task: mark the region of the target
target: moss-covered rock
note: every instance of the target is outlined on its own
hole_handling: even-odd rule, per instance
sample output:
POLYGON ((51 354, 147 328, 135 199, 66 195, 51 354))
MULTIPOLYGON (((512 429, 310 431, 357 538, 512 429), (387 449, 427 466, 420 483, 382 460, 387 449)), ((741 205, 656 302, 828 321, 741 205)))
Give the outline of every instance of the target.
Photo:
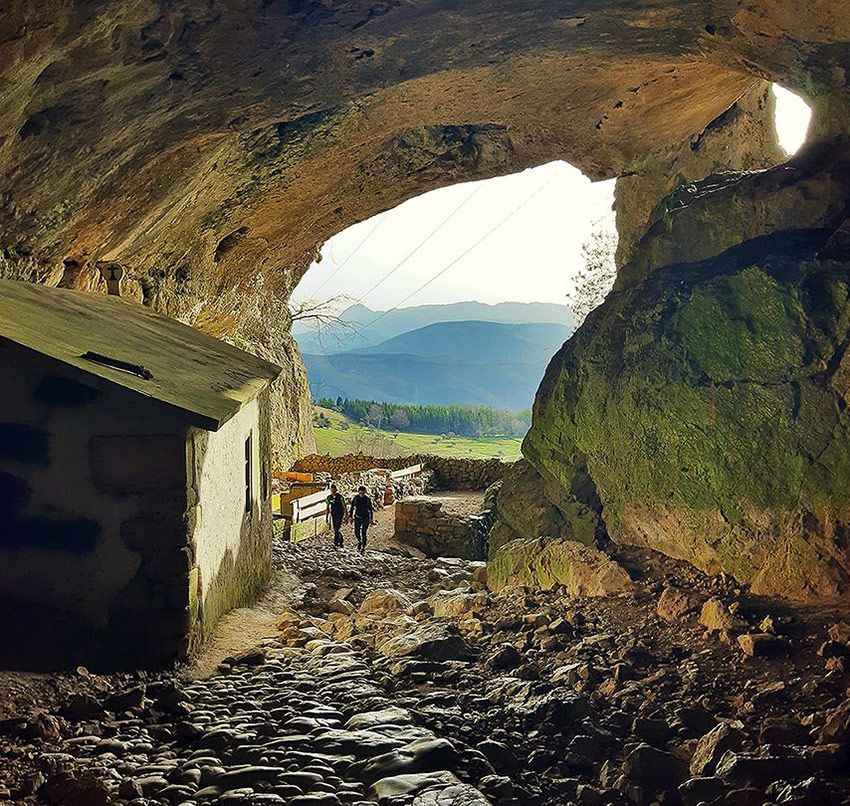
POLYGON ((572 595, 585 595, 598 596, 629 592, 633 587, 630 577, 623 568, 607 555, 596 549, 565 538, 543 538, 533 539, 517 539, 493 550, 488 563, 488 588, 497 592, 510 585, 519 585, 539 589, 549 589, 557 585, 564 585, 572 595))
MULTIPOLYGON (((597 500, 586 506, 577 500, 565 503, 562 513, 546 495, 545 485, 534 468, 526 460, 520 460, 506 471, 502 489, 507 491, 505 495, 500 491, 497 501, 499 519, 490 536, 490 545, 495 548, 521 536, 532 536, 568 534, 574 539, 587 543, 591 542, 597 528, 599 506, 597 500)), ((550 494, 557 494, 557 488, 553 487, 550 494)))
MULTIPOLYGON (((538 484, 567 522, 561 534, 587 536, 587 524, 574 528, 570 517, 582 503, 573 491, 591 481, 601 504, 597 520, 616 541, 641 544, 690 561, 708 571, 726 570, 758 591, 802 596, 838 594, 850 588, 850 495, 850 422, 846 410, 850 361, 845 354, 850 337, 849 264, 816 257, 823 234, 780 235, 761 241, 757 253, 747 245, 708 262, 658 271, 639 286, 612 294, 551 363, 536 403, 534 422, 523 451, 541 478, 538 484)), ((517 497, 511 491, 500 498, 500 511, 510 513, 517 497)), ((519 519, 510 518, 510 526, 522 535, 535 536, 519 519)))

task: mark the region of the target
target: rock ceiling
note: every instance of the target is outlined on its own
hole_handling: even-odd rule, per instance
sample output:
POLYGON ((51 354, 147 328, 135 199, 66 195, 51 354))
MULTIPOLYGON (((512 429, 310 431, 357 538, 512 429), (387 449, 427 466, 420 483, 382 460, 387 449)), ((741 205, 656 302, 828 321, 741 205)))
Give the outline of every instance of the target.
MULTIPOLYGON (((756 82, 775 79, 806 94, 815 107, 819 131, 834 129, 846 106, 847 49, 836 43, 850 39, 850 12, 835 0, 737 2, 697 0, 523 2, 421 0, 373 2, 326 0, 40 2, 10 2, 0 18, 0 216, 6 273, 75 287, 91 286, 98 261, 122 262, 152 305, 204 324, 204 311, 241 292, 264 290, 285 296, 324 240, 345 227, 436 186, 505 173, 554 159, 567 159, 595 179, 633 173, 701 132, 756 82)), ((220 310, 206 328, 225 332, 229 325, 220 310)))

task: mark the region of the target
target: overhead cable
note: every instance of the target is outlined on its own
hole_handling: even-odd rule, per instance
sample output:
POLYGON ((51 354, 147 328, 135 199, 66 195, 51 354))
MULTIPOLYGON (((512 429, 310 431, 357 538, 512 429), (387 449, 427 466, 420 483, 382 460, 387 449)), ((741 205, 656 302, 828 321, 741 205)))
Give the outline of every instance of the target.
POLYGON ((457 257, 448 264, 435 275, 426 281, 391 308, 383 312, 360 330, 365 330, 375 324, 391 312, 399 308, 429 285, 435 281, 468 255, 482 243, 518 213, 559 176, 553 175, 522 202, 512 210, 494 226, 457 257))
POLYGON ((399 269, 411 258, 435 235, 482 189, 482 185, 478 185, 475 190, 464 198, 422 241, 399 262, 397 263, 384 275, 364 293, 360 296, 354 304, 361 303, 364 299, 381 285, 399 269))
POLYGON ((366 235, 357 245, 354 249, 336 268, 313 293, 312 296, 317 296, 320 291, 344 268, 386 219, 390 211, 386 211, 369 230, 366 235))

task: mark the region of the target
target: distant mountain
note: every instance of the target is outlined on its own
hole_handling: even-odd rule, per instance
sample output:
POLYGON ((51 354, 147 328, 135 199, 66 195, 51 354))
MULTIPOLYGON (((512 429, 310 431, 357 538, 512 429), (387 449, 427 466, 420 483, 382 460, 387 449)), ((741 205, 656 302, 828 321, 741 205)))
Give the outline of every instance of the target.
POLYGON ((341 396, 345 398, 376 399, 388 402, 418 404, 478 404, 503 409, 521 410, 530 406, 545 369, 545 363, 514 363, 484 364, 424 358, 420 356, 400 354, 392 355, 348 353, 327 356, 304 354, 313 398, 341 396))
POLYGON ((530 406, 549 359, 570 335, 573 328, 557 323, 512 324, 476 321, 434 323, 396 336, 373 346, 331 355, 303 354, 313 397, 374 399, 388 402, 418 404, 477 404, 518 410, 530 406))
POLYGON ((492 305, 473 301, 441 305, 427 305, 404 308, 383 313, 358 304, 350 307, 341 314, 339 322, 328 325, 318 330, 308 324, 295 323, 293 333, 303 353, 326 355, 371 347, 399 335, 440 322, 476 321, 521 324, 539 323, 560 324, 572 331, 575 327, 574 316, 567 306, 548 303, 526 303, 508 302, 492 305))
POLYGON ((407 354, 428 358, 447 358, 465 363, 486 364, 507 363, 540 364, 544 366, 571 334, 572 328, 564 324, 546 323, 512 324, 484 321, 438 322, 404 333, 373 346, 361 348, 350 352, 375 355, 407 354))

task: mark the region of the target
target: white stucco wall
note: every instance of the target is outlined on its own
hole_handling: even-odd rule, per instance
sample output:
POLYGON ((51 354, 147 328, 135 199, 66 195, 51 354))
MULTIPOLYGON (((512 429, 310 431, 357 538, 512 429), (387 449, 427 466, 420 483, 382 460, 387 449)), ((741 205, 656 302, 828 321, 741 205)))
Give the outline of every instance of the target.
MULTIPOLYGON (((78 614, 81 622, 99 630, 107 627, 110 604, 141 567, 139 554, 129 549, 121 538, 120 525, 141 514, 160 511, 172 514, 185 511, 185 448, 188 425, 177 413, 152 400, 148 400, 15 345, 0 341, 0 422, 30 424, 49 433, 49 464, 41 464, 0 458, 0 472, 25 480, 32 491, 24 515, 29 518, 86 517, 98 522, 102 531, 92 551, 81 553, 28 546, 12 547, 13 537, 0 534, 0 598, 12 599, 78 614), (96 486, 92 464, 91 437, 116 436, 172 436, 179 454, 171 458, 183 464, 183 483, 180 491, 147 491, 136 493, 106 491, 96 486), (68 378, 100 390, 99 398, 80 408, 49 406, 34 399, 33 394, 45 375, 68 378)), ((163 541, 186 541, 185 528, 183 534, 162 534, 163 541)))
POLYGON ((200 569, 201 599, 205 600, 210 587, 228 553, 235 563, 238 557, 244 527, 252 525, 245 520, 259 517, 258 507, 261 491, 260 450, 261 446, 259 402, 255 399, 215 432, 193 431, 197 466, 198 503, 193 536, 196 566, 200 569), (246 513, 244 489, 244 458, 245 442, 249 434, 253 435, 253 495, 255 503, 252 514, 246 513))

